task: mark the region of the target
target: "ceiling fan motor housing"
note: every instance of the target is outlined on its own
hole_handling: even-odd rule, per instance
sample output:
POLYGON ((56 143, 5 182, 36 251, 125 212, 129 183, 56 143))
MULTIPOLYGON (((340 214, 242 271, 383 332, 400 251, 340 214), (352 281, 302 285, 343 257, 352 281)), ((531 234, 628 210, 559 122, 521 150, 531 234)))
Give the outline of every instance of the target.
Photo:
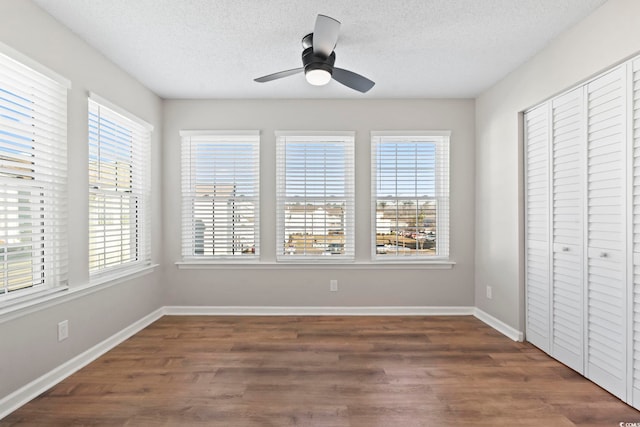
MULTIPOLYGON (((311 70, 323 69, 333 75, 333 69, 335 62, 336 57, 335 52, 332 52, 330 56, 327 57, 323 55, 318 53, 314 53, 313 47, 306 47, 302 53, 302 60, 305 71, 305 73, 311 70)), ((304 38, 307 39, 308 35, 304 38)))

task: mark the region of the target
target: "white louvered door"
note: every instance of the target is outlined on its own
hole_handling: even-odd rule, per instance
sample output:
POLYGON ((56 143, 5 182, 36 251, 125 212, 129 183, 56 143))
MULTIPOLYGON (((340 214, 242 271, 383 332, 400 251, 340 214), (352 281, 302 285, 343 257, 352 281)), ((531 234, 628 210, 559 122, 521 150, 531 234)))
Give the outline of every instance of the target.
POLYGON ((526 263, 526 336, 528 341, 545 351, 550 352, 550 292, 549 215, 550 201, 549 184, 549 112, 548 103, 527 112, 524 117, 526 149, 526 263))
POLYGON ((584 368, 583 349, 583 240, 583 165, 584 139, 583 88, 578 88, 551 101, 552 115, 551 119, 552 127, 552 211, 551 324, 551 355, 582 374, 584 368))
POLYGON ((640 56, 604 73, 579 87, 543 103, 524 113, 525 159, 525 217, 526 339, 621 399, 640 409, 640 56))
POLYGON ((633 291, 633 316, 632 320, 633 330, 633 373, 632 380, 633 388, 632 403, 636 408, 640 407, 640 57, 632 62, 632 86, 631 97, 632 101, 631 122, 633 148, 632 163, 632 220, 633 224, 632 237, 632 249, 633 267, 632 271, 633 291))
POLYGON ((587 238, 586 276, 587 317, 586 376, 621 399, 625 399, 626 391, 627 307, 625 258, 626 239, 625 201, 626 197, 625 162, 626 137, 625 122, 625 69, 619 67, 593 81, 587 85, 587 238))

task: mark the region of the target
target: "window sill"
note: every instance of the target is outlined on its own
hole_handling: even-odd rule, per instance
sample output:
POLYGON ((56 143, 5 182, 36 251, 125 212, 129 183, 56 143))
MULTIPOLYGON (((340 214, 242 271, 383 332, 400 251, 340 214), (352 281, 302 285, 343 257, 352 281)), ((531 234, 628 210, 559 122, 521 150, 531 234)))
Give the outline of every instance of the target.
POLYGON ((153 265, 149 264, 139 264, 130 266, 127 268, 116 269, 111 271, 99 273, 90 276, 89 283, 86 287, 99 286, 105 284, 116 284, 125 280, 129 280, 145 274, 150 270, 151 272, 158 264, 153 265))
POLYGON ((178 269, 228 269, 235 270, 239 269, 262 270, 279 270, 277 269, 290 270, 323 269, 325 268, 351 270, 419 270, 442 269, 452 269, 456 263, 453 261, 426 261, 400 262, 396 261, 376 262, 355 262, 344 263, 334 262, 330 263, 272 262, 249 263, 231 262, 226 263, 222 262, 200 261, 182 261, 174 263, 178 269))
POLYGON ((49 307, 68 302, 73 300, 110 287, 132 279, 152 273, 159 264, 153 264, 122 274, 117 277, 102 278, 99 282, 95 281, 85 285, 70 287, 60 287, 49 291, 37 296, 33 295, 24 298, 17 298, 12 301, 10 305, 0 306, 0 324, 23 316, 49 307))

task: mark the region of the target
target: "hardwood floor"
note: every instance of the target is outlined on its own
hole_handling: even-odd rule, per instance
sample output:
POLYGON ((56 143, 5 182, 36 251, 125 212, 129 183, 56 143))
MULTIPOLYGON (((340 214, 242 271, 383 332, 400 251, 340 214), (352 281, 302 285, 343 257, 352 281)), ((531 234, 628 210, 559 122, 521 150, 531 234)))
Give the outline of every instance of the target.
POLYGON ((618 426, 622 423, 640 423, 640 413, 529 344, 514 342, 472 317, 246 317, 166 316, 2 420, 0 426, 69 426, 80 425, 103 426, 364 426, 410 427, 415 426, 618 426))

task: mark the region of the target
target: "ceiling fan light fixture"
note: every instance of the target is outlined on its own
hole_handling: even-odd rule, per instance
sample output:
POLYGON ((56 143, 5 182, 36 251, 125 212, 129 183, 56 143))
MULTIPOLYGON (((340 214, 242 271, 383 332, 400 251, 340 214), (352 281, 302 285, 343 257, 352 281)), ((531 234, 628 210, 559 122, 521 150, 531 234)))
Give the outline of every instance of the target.
POLYGON ((330 72, 324 69, 320 68, 316 68, 314 69, 310 69, 305 72, 305 77, 308 83, 315 86, 321 86, 326 85, 330 81, 332 76, 330 72))

